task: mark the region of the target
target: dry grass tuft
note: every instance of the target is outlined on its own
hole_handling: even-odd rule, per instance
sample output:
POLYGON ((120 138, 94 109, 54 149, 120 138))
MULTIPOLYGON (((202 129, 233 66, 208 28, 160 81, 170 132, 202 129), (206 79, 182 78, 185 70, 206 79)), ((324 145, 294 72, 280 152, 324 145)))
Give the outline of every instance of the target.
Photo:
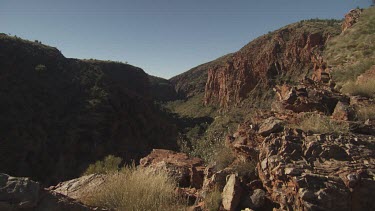
POLYGON ((371 80, 370 80, 365 83, 358 84, 352 81, 348 82, 345 84, 343 86, 341 90, 344 93, 352 95, 357 95, 370 98, 374 98, 375 96, 375 81, 371 80))
POLYGON ((375 105, 367 105, 369 106, 364 106, 357 109, 356 110, 356 115, 358 120, 361 120, 366 121, 367 119, 374 120, 375 120, 375 105))
POLYGON ((90 194, 85 201, 86 204, 123 211, 134 211, 153 210, 157 211, 180 210, 185 210, 175 191, 177 184, 174 179, 169 176, 165 171, 156 171, 150 168, 133 167, 126 166, 117 173, 112 173, 108 175, 107 182, 103 184, 94 192, 90 194))
POLYGON ((318 114, 310 113, 306 113, 302 121, 297 125, 295 127, 299 128, 305 131, 311 131, 314 133, 336 133, 334 134, 343 133, 348 133, 349 131, 349 125, 347 122, 343 122, 337 121, 331 119, 327 116, 318 114))

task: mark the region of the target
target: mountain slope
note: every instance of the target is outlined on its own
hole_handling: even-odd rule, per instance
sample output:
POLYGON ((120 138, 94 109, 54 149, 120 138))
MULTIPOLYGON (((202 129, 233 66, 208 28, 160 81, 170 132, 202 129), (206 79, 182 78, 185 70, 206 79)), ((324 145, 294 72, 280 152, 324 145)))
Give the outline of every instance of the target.
MULTIPOLYGON (((375 7, 372 7, 365 10, 357 9, 352 11, 346 16, 346 20, 343 25, 343 29, 345 29, 341 34, 328 42, 327 47, 324 53, 324 58, 330 68, 334 79, 337 83, 337 87, 339 90, 342 86, 344 92, 351 92, 359 76, 367 71, 369 74, 365 77, 370 80, 374 80, 374 74, 371 74, 371 69, 375 69, 374 64, 375 66, 375 7)), ((375 85, 372 85, 371 89, 375 90, 375 85)))
POLYGON ((109 154, 113 154, 121 157, 128 161, 138 158, 146 154, 153 148, 161 147, 174 148, 175 128, 153 103, 148 75, 141 69, 130 65, 104 61, 67 59, 55 48, 1 34, 0 39, 0 139, 0 168, 3 172, 18 176, 31 176, 46 183, 59 181, 77 176, 86 168, 88 164, 100 159, 109 154))

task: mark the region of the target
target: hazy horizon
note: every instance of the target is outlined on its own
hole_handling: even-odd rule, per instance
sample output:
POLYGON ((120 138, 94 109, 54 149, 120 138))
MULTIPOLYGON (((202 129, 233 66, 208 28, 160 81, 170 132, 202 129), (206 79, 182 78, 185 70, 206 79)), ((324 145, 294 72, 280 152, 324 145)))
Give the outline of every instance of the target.
POLYGON ((220 0, 192 1, 161 0, 157 2, 143 0, 133 1, 101 1, 97 0, 65 1, 22 1, 0 0, 0 32, 17 36, 30 40, 39 40, 44 44, 56 47, 67 57, 72 58, 87 59, 91 58, 127 62, 143 69, 149 74, 165 78, 172 77, 201 64, 238 50, 253 39, 266 33, 297 21, 314 18, 329 19, 342 19, 349 10, 358 7, 365 8, 370 6, 372 0, 361 0, 345 1, 339 0, 325 1, 321 0, 315 1, 291 0, 282 3, 276 0, 259 2, 242 0, 233 2, 220 0))

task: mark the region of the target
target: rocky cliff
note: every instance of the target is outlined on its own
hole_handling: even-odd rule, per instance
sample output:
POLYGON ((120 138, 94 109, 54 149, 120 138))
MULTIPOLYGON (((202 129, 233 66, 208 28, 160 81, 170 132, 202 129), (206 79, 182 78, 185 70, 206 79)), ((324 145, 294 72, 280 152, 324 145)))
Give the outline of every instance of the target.
POLYGON ((146 154, 153 148, 160 146, 174 147, 175 128, 153 103, 151 88, 148 76, 142 69, 130 65, 112 62, 92 60, 67 59, 55 48, 1 34, 0 39, 0 136, 1 143, 0 152, 0 168, 5 173, 17 176, 30 176, 34 179, 47 183, 54 182, 78 176, 89 164, 109 154, 117 155, 127 160, 136 159, 146 154))
POLYGON ((205 95, 204 100, 205 104, 218 103, 224 108, 237 103, 246 98, 251 90, 258 86, 265 88, 276 83, 284 78, 291 77, 297 78, 305 75, 314 68, 314 61, 319 58, 324 45, 330 37, 339 34, 339 23, 334 21, 327 21, 311 20, 290 25, 269 34, 260 37, 251 42, 233 55, 225 64, 208 70, 208 76, 205 88, 205 95))

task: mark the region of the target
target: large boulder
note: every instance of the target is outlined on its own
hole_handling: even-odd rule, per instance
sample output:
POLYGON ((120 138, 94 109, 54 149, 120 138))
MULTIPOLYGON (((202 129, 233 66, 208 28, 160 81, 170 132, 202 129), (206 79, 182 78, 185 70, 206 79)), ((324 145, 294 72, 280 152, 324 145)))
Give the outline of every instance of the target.
POLYGON ((14 177, 1 173, 0 174, 0 202, 9 204, 11 207, 22 208, 31 208, 36 206, 38 202, 39 196, 40 187, 39 183, 33 181, 28 178, 20 177, 14 177))
POLYGON ((234 174, 230 175, 224 188, 222 194, 222 204, 225 210, 232 211, 236 210, 236 209, 240 202, 243 190, 242 189, 239 178, 234 174))
POLYGON ((4 174, 0 173, 0 210, 3 211, 67 211, 65 210, 74 211, 103 211, 106 209, 99 208, 95 208, 87 206, 79 202, 74 199, 60 193, 47 189, 41 189, 39 183, 33 181, 28 178, 20 177, 14 177, 4 174))
POLYGON ((180 187, 188 187, 201 188, 203 184, 204 175, 204 171, 203 160, 196 158, 190 158, 187 154, 175 152, 170 150, 158 149, 154 149, 149 155, 145 157, 140 160, 140 165, 144 167, 148 167, 153 168, 157 170, 165 170, 172 176, 176 179, 180 187))
POLYGON ((252 191, 251 191, 249 195, 245 196, 247 197, 241 201, 241 206, 243 207, 247 207, 253 209, 257 209, 261 208, 265 205, 266 195, 265 191, 261 189, 256 189, 252 191))
POLYGON ((67 181, 62 182, 54 186, 49 187, 48 189, 57 193, 62 194, 71 198, 74 199, 81 201, 87 196, 91 193, 95 192, 106 180, 107 176, 102 174, 89 174, 91 175, 86 175, 78 178, 67 181))

